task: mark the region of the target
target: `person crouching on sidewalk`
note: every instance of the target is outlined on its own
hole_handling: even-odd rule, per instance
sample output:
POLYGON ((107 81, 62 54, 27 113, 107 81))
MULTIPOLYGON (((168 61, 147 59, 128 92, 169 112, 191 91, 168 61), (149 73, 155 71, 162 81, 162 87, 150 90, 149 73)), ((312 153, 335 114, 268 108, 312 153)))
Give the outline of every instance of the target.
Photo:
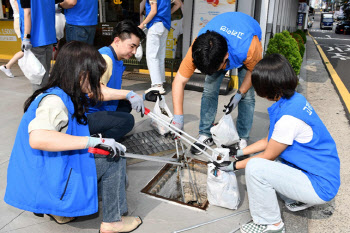
POLYGON ((95 103, 101 99, 106 101, 110 100, 106 91, 109 88, 100 84, 100 79, 106 68, 106 62, 98 51, 92 46, 82 42, 72 41, 63 46, 58 56, 47 84, 27 99, 24 106, 24 115, 20 123, 8 166, 6 191, 4 199, 6 203, 20 209, 32 212, 39 216, 46 214, 61 224, 74 220, 78 216, 90 215, 98 212, 98 184, 102 186, 102 199, 103 221, 100 227, 100 232, 128 232, 137 228, 143 222, 139 217, 121 216, 127 212, 126 191, 126 159, 118 157, 125 151, 125 147, 109 138, 90 137, 86 114, 90 102, 95 103), (97 146, 103 147, 112 153, 113 159, 94 155, 88 152, 87 148, 97 146))
POLYGON ((276 193, 278 193, 285 202, 286 207, 292 211, 299 211, 314 205, 323 204, 333 199, 336 195, 340 186, 340 163, 335 142, 325 126, 315 111, 303 95, 295 92, 298 83, 298 79, 293 69, 286 58, 279 54, 271 54, 260 61, 255 67, 252 73, 252 84, 259 96, 275 102, 268 110, 270 121, 268 136, 241 150, 231 152, 231 154, 246 155, 262 152, 258 154, 240 161, 216 163, 218 168, 226 171, 231 170, 246 169, 245 172, 250 211, 253 221, 241 227, 241 232, 245 233, 274 232, 284 232, 285 228, 281 216, 276 193))

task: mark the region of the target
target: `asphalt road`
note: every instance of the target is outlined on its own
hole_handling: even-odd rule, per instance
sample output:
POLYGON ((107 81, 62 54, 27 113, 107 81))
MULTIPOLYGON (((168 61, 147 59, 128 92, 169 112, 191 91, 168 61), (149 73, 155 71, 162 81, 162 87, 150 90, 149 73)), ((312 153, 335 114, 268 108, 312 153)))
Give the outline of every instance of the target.
POLYGON ((344 84, 350 93, 350 76, 349 78, 350 72, 350 35, 335 34, 336 21, 334 24, 333 30, 320 30, 320 11, 315 13, 313 26, 309 30, 310 33, 315 39, 319 44, 344 84))

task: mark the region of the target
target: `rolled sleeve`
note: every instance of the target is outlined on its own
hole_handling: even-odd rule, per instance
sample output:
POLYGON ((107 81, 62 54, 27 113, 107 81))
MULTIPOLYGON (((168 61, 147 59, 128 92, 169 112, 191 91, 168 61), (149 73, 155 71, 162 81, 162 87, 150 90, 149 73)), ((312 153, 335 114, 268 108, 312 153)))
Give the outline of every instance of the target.
POLYGON ((29 123, 28 128, 28 133, 32 132, 31 131, 39 129, 56 131, 65 133, 67 128, 68 122, 68 111, 61 98, 55 95, 49 95, 44 97, 38 107, 36 111, 36 115, 34 119, 29 123))
POLYGON ((178 70, 178 71, 183 77, 190 78, 193 74, 196 69, 196 67, 193 62, 192 53, 192 48, 193 42, 192 44, 188 50, 188 51, 185 57, 182 61, 178 70))
POLYGON ((106 67, 107 65, 105 73, 103 74, 100 80, 100 83, 104 84, 104 86, 105 84, 106 86, 109 81, 113 71, 113 62, 112 60, 108 55, 102 54, 102 57, 105 59, 106 63, 106 67))
POLYGON ((262 58, 262 53, 263 51, 261 43, 259 40, 260 39, 256 36, 254 36, 252 40, 251 44, 248 51, 246 60, 243 62, 249 71, 253 71, 253 70, 255 66, 262 58))

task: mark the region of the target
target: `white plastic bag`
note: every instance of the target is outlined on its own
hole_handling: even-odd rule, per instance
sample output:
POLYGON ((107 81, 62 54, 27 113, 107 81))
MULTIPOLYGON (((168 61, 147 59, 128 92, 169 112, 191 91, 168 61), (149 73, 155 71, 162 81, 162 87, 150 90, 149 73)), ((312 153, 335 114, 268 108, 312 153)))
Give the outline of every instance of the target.
POLYGON ((20 59, 18 61, 19 66, 24 74, 30 81, 33 84, 40 85, 42 81, 42 79, 45 73, 45 69, 38 59, 35 56, 31 51, 32 50, 25 50, 24 52, 24 56, 20 59))
POLYGON ((237 180, 236 176, 234 172, 228 172, 217 170, 216 177, 214 174, 215 167, 212 163, 208 164, 207 187, 207 198, 210 204, 230 209, 237 209, 240 202, 240 197, 237 180))
POLYGON ((63 38, 64 36, 64 31, 66 20, 65 15, 61 13, 55 13, 55 22, 56 36, 57 40, 59 40, 63 38))
MULTIPOLYGON (((173 117, 173 116, 167 105, 165 101, 165 97, 163 95, 161 101, 158 96, 155 106, 153 110, 153 113, 159 116, 164 120, 169 123, 172 121, 173 117)), ((152 118, 151 125, 151 126, 157 130, 162 136, 170 131, 165 127, 163 125, 159 124, 155 121, 152 118)))
POLYGON ((230 149, 226 148, 215 148, 212 154, 212 159, 217 162, 220 163, 224 161, 228 161, 229 159, 229 157, 230 149))
POLYGON ((143 49, 141 44, 140 44, 137 49, 136 51, 135 58, 136 58, 139 63, 142 58, 143 54, 143 49))
POLYGON ((222 145, 228 146, 233 144, 239 141, 239 137, 236 129, 234 123, 230 114, 225 114, 220 120, 218 124, 212 127, 210 131, 211 131, 212 137, 217 147, 222 147, 222 145))

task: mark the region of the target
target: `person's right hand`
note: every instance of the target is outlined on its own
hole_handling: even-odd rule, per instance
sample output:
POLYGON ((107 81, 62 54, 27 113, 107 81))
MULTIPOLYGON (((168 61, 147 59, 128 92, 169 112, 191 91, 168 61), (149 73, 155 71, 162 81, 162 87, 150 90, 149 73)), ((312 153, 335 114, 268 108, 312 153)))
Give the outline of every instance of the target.
POLYGON ((32 47, 32 45, 30 39, 26 38, 23 38, 21 46, 22 51, 26 50, 30 50, 32 47))
POLYGON ((111 153, 108 156, 107 154, 107 158, 112 158, 117 159, 121 156, 125 154, 126 148, 125 146, 115 141, 114 139, 110 138, 100 138, 100 143, 95 146, 95 148, 97 148, 105 150, 111 153))
POLYGON ((220 163, 219 163, 215 161, 211 162, 220 170, 228 172, 230 171, 234 171, 238 170, 236 168, 236 161, 224 161, 220 163))

